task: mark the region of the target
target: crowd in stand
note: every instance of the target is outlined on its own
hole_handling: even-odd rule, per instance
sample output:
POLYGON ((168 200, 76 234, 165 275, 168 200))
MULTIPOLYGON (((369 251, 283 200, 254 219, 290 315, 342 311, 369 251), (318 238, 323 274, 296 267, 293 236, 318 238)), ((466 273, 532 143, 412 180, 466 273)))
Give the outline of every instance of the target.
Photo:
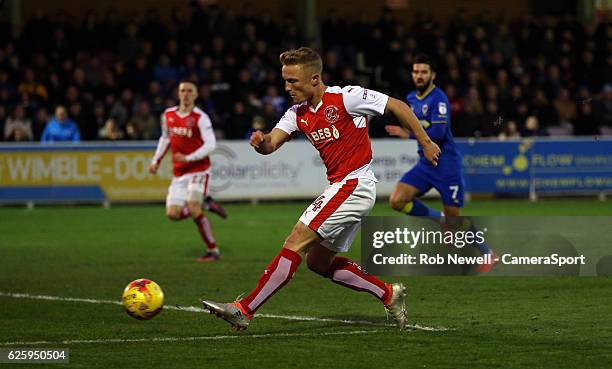
MULTIPOLYGON (((188 9, 175 8, 170 14, 161 14, 154 9, 121 18, 112 8, 103 15, 90 10, 82 19, 74 19, 64 10, 51 15, 39 11, 18 30, 4 17, 0 22, 0 140, 11 141, 147 140, 159 137, 159 117, 165 108, 176 104, 176 84, 184 77, 198 82, 199 90, 198 105, 208 113, 220 138, 243 139, 254 129, 271 129, 290 103, 283 90, 278 53, 303 44, 295 18, 288 16, 276 21, 266 12, 253 16, 239 15, 215 6, 203 6, 198 2, 188 9)), ((464 137, 520 137, 538 135, 585 135, 612 134, 612 25, 604 22, 582 25, 570 16, 507 20, 487 14, 469 18, 461 11, 444 24, 438 24, 430 14, 417 14, 410 25, 396 21, 392 12, 386 10, 377 22, 341 19, 332 8, 321 21, 321 48, 324 61, 324 81, 329 85, 361 84, 402 99, 412 89, 411 60, 416 53, 427 52, 437 63, 436 84, 445 90, 450 100, 454 134, 464 137)), ((370 128, 373 136, 385 136, 383 126, 373 121, 370 128)))

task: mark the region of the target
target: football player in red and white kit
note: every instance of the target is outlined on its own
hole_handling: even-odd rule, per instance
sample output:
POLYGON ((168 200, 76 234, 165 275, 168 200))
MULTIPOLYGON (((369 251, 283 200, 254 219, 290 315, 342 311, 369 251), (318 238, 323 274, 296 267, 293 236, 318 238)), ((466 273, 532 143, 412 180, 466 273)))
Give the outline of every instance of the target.
POLYGON ((216 147, 216 141, 211 122, 209 116, 194 104, 198 96, 196 83, 189 81, 182 81, 179 85, 178 92, 180 105, 166 109, 161 118, 162 135, 159 140, 156 151, 149 168, 150 173, 156 173, 163 158, 169 147, 172 151, 173 171, 173 178, 168 190, 166 201, 166 213, 169 219, 177 221, 191 216, 207 248, 205 254, 196 260, 201 261, 214 261, 219 259, 220 253, 214 238, 210 222, 202 210, 203 199, 207 197, 209 184, 211 163, 209 155, 216 147))
POLYGON ((428 136, 410 109, 405 103, 375 91, 356 86, 338 87, 328 87, 321 81, 322 63, 320 56, 309 47, 283 52, 280 57, 285 88, 296 104, 289 109, 270 133, 256 132, 252 134, 250 143, 258 153, 266 155, 276 151, 297 131, 303 132, 318 151, 327 169, 327 176, 330 184, 324 191, 304 212, 288 237, 279 253, 266 268, 254 290, 247 296, 233 303, 221 303, 203 300, 204 309, 227 321, 238 330, 246 329, 256 310, 292 278, 304 257, 309 269, 338 284, 354 290, 368 292, 381 301, 400 329, 405 328, 406 316, 404 304, 405 288, 401 283, 387 284, 376 277, 368 274, 355 262, 336 253, 348 251, 362 220, 369 213, 374 204, 376 195, 375 186, 376 179, 371 169, 372 151, 367 127, 369 117, 391 112, 396 116, 402 125, 412 131, 422 146, 426 157, 435 166, 441 150, 428 136))

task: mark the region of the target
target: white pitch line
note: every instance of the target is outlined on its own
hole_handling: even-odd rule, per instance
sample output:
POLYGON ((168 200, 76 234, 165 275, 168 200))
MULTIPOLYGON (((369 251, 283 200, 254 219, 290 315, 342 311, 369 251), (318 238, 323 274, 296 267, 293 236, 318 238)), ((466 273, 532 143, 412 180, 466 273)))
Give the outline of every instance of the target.
MULTIPOLYGON (((300 321, 310 321, 321 322, 340 323, 350 325, 365 325, 376 326, 395 327, 395 324, 382 323, 363 320, 350 320, 304 316, 290 316, 270 314, 257 314, 257 318, 265 318, 289 320, 300 321)), ((105 304, 122 305, 122 301, 105 300, 82 298, 65 297, 44 295, 35 295, 24 293, 12 293, 0 291, 0 297, 6 297, 22 299, 28 299, 54 301, 71 302, 77 302, 97 304, 105 304)), ((206 312, 203 308, 191 306, 181 306, 165 305, 163 309, 200 313, 206 312)), ((453 330, 452 328, 423 326, 418 324, 409 324, 405 327, 416 330, 436 332, 453 330)))
POLYGON ((5 346, 22 346, 45 345, 59 345, 82 344, 124 343, 159 342, 193 341, 206 340, 223 340, 228 339, 251 338, 259 339, 272 338, 301 337, 339 336, 342 335, 357 335, 381 332, 381 330, 358 330, 354 331, 327 332, 307 333, 282 333, 256 334, 252 335, 246 334, 211 336, 175 337, 159 337, 149 338, 127 339, 105 339, 83 340, 46 341, 36 341, 0 342, 0 347, 5 346))

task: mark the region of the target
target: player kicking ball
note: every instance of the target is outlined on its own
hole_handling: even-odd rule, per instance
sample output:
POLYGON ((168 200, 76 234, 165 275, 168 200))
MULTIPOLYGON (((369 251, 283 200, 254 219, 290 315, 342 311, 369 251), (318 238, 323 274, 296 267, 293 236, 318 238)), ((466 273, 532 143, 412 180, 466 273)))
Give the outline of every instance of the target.
POLYGON ((267 155, 277 150, 298 131, 303 132, 318 152, 327 170, 327 177, 330 184, 304 212, 285 241, 280 251, 265 269, 256 286, 246 297, 231 303, 220 303, 207 300, 202 301, 205 310, 227 321, 237 330, 246 329, 257 310, 271 297, 291 280, 300 264, 304 258, 309 269, 339 285, 358 291, 367 292, 379 300, 401 329, 405 327, 407 318, 404 305, 405 287, 400 283, 389 284, 372 275, 367 274, 356 262, 336 254, 348 251, 362 220, 370 211, 375 203, 376 191, 375 187, 376 179, 371 169, 372 155, 371 143, 368 134, 368 123, 369 117, 391 112, 397 117, 402 125, 414 132, 423 148, 424 155, 435 166, 441 150, 427 135, 410 109, 405 103, 378 92, 357 86, 337 87, 327 87, 321 79, 322 67, 321 56, 309 48, 302 48, 281 53, 280 57, 285 88, 295 104, 284 115, 270 133, 254 132, 249 143, 260 154, 267 155))
POLYGON ((204 200, 206 197, 205 207, 224 218, 227 216, 223 208, 208 196, 211 162, 209 156, 216 146, 216 141, 210 119, 207 114, 194 105, 198 96, 197 87, 194 82, 185 80, 179 84, 178 93, 180 101, 179 105, 166 109, 161 118, 162 134, 158 142, 157 148, 149 168, 150 173, 155 174, 168 148, 172 150, 173 172, 173 178, 169 188, 166 200, 166 213, 169 219, 177 221, 191 217, 195 224, 207 248, 203 256, 199 257, 197 261, 206 262, 219 260, 220 252, 214 238, 210 222, 202 210, 204 200))

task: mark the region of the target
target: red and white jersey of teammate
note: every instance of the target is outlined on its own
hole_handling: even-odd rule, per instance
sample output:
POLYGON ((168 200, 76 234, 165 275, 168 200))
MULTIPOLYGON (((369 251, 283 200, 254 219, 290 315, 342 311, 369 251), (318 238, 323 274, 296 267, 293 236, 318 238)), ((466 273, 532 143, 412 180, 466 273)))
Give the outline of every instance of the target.
POLYGON ((320 102, 315 108, 311 107, 305 102, 292 106, 279 121, 276 127, 290 134, 298 130, 304 133, 318 151, 327 169, 327 176, 330 183, 334 183, 354 178, 367 178, 377 181, 370 167, 372 156, 371 142, 368 133, 368 123, 369 117, 383 114, 388 100, 388 96, 376 91, 365 89, 359 86, 353 86, 339 87, 327 87, 320 102))
POLYGON ((195 107, 189 113, 180 113, 178 105, 165 110, 161 118, 161 123, 162 133, 154 156, 152 162, 159 163, 169 148, 174 153, 181 153, 185 155, 187 162, 183 163, 178 163, 173 160, 173 173, 175 177, 179 177, 189 173, 203 172, 209 169, 211 162, 208 155, 216 148, 216 141, 211 121, 208 115, 199 108, 195 107))

